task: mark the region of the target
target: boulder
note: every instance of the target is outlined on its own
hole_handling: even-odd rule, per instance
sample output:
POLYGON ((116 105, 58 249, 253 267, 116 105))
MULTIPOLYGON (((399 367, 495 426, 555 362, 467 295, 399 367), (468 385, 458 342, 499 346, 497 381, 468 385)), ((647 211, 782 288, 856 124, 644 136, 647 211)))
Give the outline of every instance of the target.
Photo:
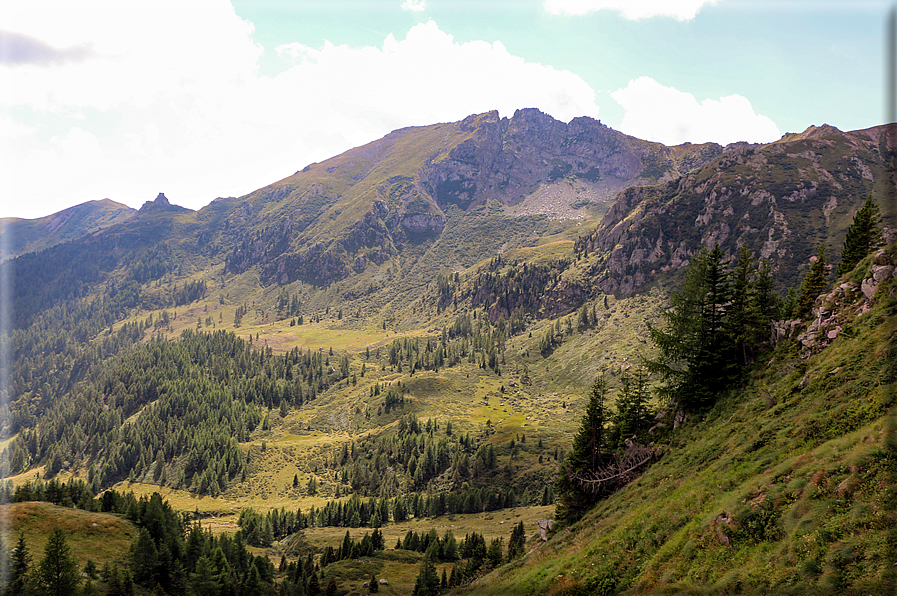
POLYGON ((875 293, 877 288, 877 284, 873 278, 868 278, 863 280, 861 286, 861 290, 867 299, 872 299, 875 293))

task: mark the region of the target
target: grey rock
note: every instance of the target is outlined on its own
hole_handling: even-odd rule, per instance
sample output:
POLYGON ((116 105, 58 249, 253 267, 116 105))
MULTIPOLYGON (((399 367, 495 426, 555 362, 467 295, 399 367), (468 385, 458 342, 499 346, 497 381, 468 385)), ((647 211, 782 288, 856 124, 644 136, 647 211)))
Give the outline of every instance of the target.
POLYGON ((890 265, 877 265, 872 267, 872 278, 875 282, 877 284, 892 276, 894 271, 894 267, 890 265))
POLYGON ((445 220, 442 215, 434 214, 414 214, 405 216, 401 221, 401 226, 407 230, 413 232, 424 232, 431 231, 441 233, 445 226, 445 220))
POLYGON ((872 299, 877 289, 877 284, 872 278, 868 278, 863 280, 861 286, 861 290, 867 299, 872 299))

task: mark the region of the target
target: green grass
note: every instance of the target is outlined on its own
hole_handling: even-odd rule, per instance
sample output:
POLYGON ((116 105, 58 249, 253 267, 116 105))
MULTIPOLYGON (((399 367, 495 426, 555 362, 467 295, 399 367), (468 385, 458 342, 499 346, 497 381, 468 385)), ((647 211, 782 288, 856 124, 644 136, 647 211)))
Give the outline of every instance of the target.
POLYGON ((137 534, 136 528, 129 522, 116 515, 90 512, 57 506, 46 502, 25 502, 0 505, 0 516, 7 521, 10 531, 4 538, 6 545, 14 545, 20 532, 24 532, 26 543, 35 565, 43 558, 45 546, 52 530, 58 527, 66 533, 67 542, 80 569, 91 559, 100 567, 105 563, 127 564, 130 545, 137 534))
POLYGON ((601 503, 586 518, 561 533, 526 559, 477 582, 470 591, 479 594, 607 594, 829 593, 872 594, 894 589, 895 470, 893 448, 886 445, 887 436, 895 433, 893 379, 887 367, 891 337, 897 329, 893 320, 882 320, 882 310, 895 306, 893 300, 854 320, 855 338, 840 338, 820 353, 803 355, 783 348, 773 355, 773 364, 761 363, 743 388, 727 396, 706 414, 693 415, 683 428, 671 435, 662 458, 639 479, 601 503))

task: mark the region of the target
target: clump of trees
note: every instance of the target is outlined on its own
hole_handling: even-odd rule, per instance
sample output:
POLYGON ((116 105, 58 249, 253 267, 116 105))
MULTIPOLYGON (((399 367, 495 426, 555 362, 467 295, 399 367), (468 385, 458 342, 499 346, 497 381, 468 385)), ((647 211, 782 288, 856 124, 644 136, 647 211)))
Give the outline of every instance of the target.
POLYGON ((748 249, 743 246, 734 265, 716 244, 712 250, 703 249, 693 258, 680 291, 671 296, 671 306, 662 316, 664 321, 660 327, 649 327, 651 338, 659 350, 658 357, 647 362, 648 370, 658 374, 663 383, 659 390, 663 398, 687 410, 695 410, 711 405, 720 393, 737 380, 742 370, 756 359, 768 346, 770 322, 778 316, 779 302, 774 292, 770 269, 764 263, 757 267, 748 249))
POLYGON ((247 549, 241 533, 214 536, 197 525, 187 526, 184 516, 176 511, 156 493, 148 497, 136 498, 133 493, 122 494, 110 489, 99 499, 92 500, 88 510, 122 514, 138 527, 138 533, 125 557, 124 565, 105 565, 100 574, 90 561, 84 570, 88 577, 84 583, 78 565, 66 542, 65 534, 59 527, 52 530, 42 560, 35 566, 22 533, 11 552, 2 554, 10 563, 10 573, 4 577, 5 585, 0 585, 0 593, 19 596, 35 594, 67 595, 81 593, 98 593, 91 580, 100 579, 109 594, 135 594, 135 587, 172 594, 194 593, 201 594, 256 594, 271 593, 274 585, 274 566, 267 557, 255 556, 247 549))
MULTIPOLYGON (((766 262, 756 263, 747 247, 743 246, 735 259, 729 259, 717 244, 710 250, 703 248, 693 257, 680 290, 671 296, 669 309, 663 313, 661 326, 649 328, 651 338, 658 348, 658 356, 646 362, 646 369, 624 378, 614 414, 605 406, 607 387, 602 379, 595 380, 581 426, 574 439, 573 448, 562 464, 557 482, 557 518, 573 522, 599 500, 629 481, 652 457, 652 451, 638 442, 648 430, 651 413, 648 404, 647 372, 656 373, 660 382, 656 392, 667 402, 686 411, 696 411, 713 405, 721 393, 740 381, 744 372, 770 345, 770 323, 782 315, 803 317, 809 314, 816 299, 828 286, 827 243, 822 243, 798 292, 792 291, 785 303, 774 294, 771 270, 766 262)), ((847 273, 882 242, 879 210, 870 196, 859 210, 848 230, 837 274, 847 273)))
POLYGON ((599 377, 592 385, 585 414, 574 438, 571 451, 563 460, 556 483, 556 517, 563 522, 573 522, 601 499, 619 489, 640 473, 653 458, 653 450, 642 444, 648 434, 653 413, 648 406, 649 390, 646 370, 638 369, 631 375, 624 375, 623 386, 616 400, 613 412, 606 405, 608 390, 605 380, 599 377))
POLYGON ((849 272, 869 253, 882 244, 881 217, 880 210, 870 195, 857 213, 847 231, 840 262, 835 272, 838 277, 849 272))

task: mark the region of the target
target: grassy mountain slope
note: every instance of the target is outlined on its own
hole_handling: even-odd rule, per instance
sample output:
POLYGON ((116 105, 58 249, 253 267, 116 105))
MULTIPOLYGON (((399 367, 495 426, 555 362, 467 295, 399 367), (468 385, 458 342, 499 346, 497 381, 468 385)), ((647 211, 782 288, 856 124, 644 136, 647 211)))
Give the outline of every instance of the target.
POLYGON ((72 556, 78 561, 80 570, 90 559, 100 568, 106 563, 123 564, 127 562, 130 545, 138 532, 133 524, 116 515, 79 510, 43 502, 24 502, 0 505, 0 513, 14 530, 12 544, 20 531, 24 532, 27 546, 36 566, 42 558, 47 541, 52 530, 57 527, 66 532, 72 556))
POLYGON ((64 242, 76 239, 122 222, 131 216, 136 211, 125 205, 106 199, 84 203, 45 217, 33 219, 5 218, 0 220, 0 232, 4 235, 6 244, 6 256, 12 257, 31 252, 36 252, 64 242))
MULTIPOLYGON (((879 287, 875 306, 859 315, 864 298, 837 289, 822 300, 819 311, 833 310, 841 314, 844 329, 825 349, 802 350, 794 343, 783 344, 756 366, 744 386, 734 390, 704 415, 695 416, 670 435, 661 458, 636 481, 599 504, 583 520, 553 536, 546 545, 535 543, 527 558, 474 583, 468 591, 479 594, 663 594, 771 594, 892 594, 897 584, 894 568, 897 520, 897 417, 895 413, 895 286, 893 278, 879 287)), ((870 257, 860 267, 869 271, 870 257)))

